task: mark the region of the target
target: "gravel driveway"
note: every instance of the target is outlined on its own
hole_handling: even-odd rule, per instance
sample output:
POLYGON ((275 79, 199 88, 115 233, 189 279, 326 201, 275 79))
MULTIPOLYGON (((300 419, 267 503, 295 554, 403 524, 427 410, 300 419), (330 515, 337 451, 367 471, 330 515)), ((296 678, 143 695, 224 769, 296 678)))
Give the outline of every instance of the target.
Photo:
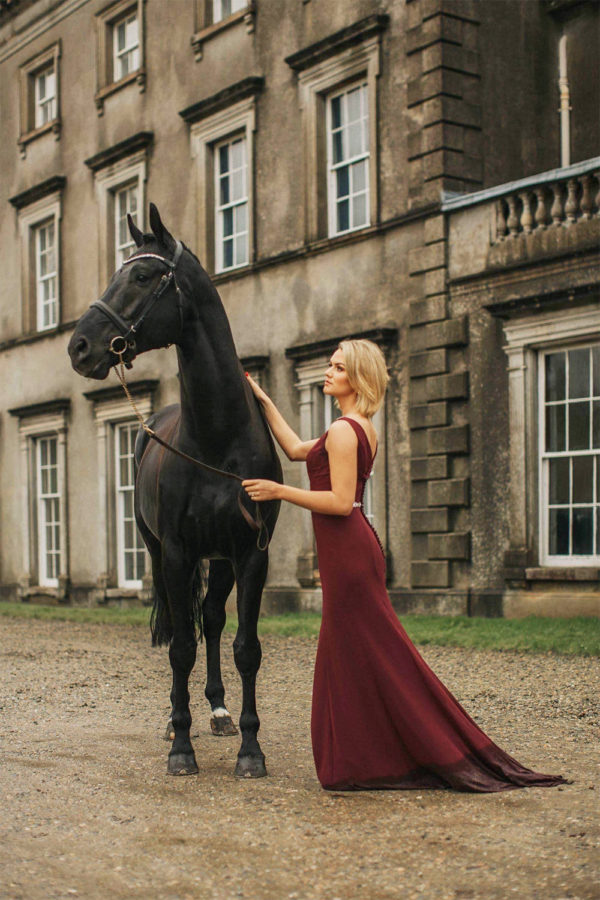
MULTIPOLYGON (((0 620, 0 706, 2 711, 0 789, 3 811, 0 833, 0 897, 21 900, 153 898, 224 900, 306 900, 499 898, 599 898, 598 751, 600 661, 590 659, 428 647, 422 652, 428 662, 483 728, 522 764, 575 779, 573 785, 484 796, 432 791, 332 794, 321 791, 313 769, 309 731, 312 668, 316 644, 312 639, 265 637, 258 691, 261 737, 270 777, 252 782, 232 775, 240 738, 217 738, 210 735, 208 708, 203 696, 203 651, 191 682, 194 744, 201 774, 177 779, 165 774, 168 745, 161 739, 169 710, 170 674, 166 650, 151 650, 146 629, 4 619, 0 620)), ((230 650, 223 653, 229 707, 237 719, 241 693, 230 650)))

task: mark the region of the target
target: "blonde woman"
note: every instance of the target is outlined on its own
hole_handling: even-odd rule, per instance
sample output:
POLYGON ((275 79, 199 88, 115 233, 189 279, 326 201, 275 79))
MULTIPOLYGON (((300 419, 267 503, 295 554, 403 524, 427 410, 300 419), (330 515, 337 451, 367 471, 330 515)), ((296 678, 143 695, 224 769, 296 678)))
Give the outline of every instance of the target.
POLYGON ((399 789, 448 788, 465 791, 499 791, 528 786, 549 786, 564 782, 563 777, 538 774, 520 765, 486 736, 430 669, 411 642, 393 610, 385 587, 385 562, 381 544, 363 513, 363 493, 377 450, 377 437, 371 418, 383 403, 388 377, 384 357, 376 345, 366 340, 345 340, 334 351, 324 378, 323 393, 332 396, 343 413, 318 440, 302 441, 288 425, 266 393, 249 377, 276 440, 290 460, 306 461, 311 487, 309 491, 261 479, 245 480, 244 487, 254 501, 281 499, 311 510, 316 539, 323 596, 323 612, 315 667, 311 724, 313 751, 319 781, 325 789, 343 790, 389 788, 399 789))

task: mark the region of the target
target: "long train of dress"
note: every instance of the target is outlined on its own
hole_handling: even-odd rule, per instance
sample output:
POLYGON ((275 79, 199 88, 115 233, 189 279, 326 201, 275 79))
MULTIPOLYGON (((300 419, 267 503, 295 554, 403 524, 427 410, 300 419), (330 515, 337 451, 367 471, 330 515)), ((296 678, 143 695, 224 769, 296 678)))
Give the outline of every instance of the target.
MULTIPOLYGON (((385 587, 385 564, 381 544, 359 506, 348 517, 313 514, 323 595, 323 613, 315 668, 311 726, 313 749, 318 778, 324 788, 335 790, 449 788, 462 791, 493 792, 528 786, 549 786, 565 783, 564 777, 537 773, 522 766, 489 739, 420 656, 394 612, 385 587)), ((307 465, 312 490, 331 490, 331 485, 325 433, 308 454, 307 465)), ((373 460, 367 436, 358 422, 345 416, 358 437, 356 501, 360 503, 373 460)))

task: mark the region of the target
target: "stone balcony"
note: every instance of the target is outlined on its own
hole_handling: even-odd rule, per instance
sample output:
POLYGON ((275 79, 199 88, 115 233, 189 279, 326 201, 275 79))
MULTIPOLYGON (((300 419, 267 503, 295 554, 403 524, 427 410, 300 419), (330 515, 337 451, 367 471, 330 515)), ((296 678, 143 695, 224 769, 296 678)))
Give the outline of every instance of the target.
POLYGON ((460 278, 582 253, 593 253, 600 250, 600 156, 567 167, 556 169, 488 189, 461 196, 445 196, 442 208, 450 217, 450 279, 460 278))

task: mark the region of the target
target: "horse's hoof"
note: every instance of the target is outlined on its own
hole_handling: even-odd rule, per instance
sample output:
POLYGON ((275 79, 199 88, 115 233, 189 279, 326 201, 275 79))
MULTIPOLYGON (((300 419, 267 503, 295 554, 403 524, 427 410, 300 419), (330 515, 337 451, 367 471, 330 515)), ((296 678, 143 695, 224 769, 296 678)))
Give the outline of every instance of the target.
POLYGON ((167 773, 170 775, 178 776, 198 774, 199 771, 193 751, 190 753, 169 753, 167 773))
POLYGON ((166 729, 164 735, 164 741, 174 741, 175 733, 172 721, 170 719, 167 724, 166 729))
POLYGON ((265 758, 262 754, 259 756, 252 756, 238 757, 235 769, 235 775, 239 777, 248 778, 256 778, 265 777, 267 774, 265 763, 265 758))
POLYGON ((238 734, 238 730, 233 721, 230 715, 215 716, 213 715, 210 720, 210 725, 213 736, 229 736, 238 734))

